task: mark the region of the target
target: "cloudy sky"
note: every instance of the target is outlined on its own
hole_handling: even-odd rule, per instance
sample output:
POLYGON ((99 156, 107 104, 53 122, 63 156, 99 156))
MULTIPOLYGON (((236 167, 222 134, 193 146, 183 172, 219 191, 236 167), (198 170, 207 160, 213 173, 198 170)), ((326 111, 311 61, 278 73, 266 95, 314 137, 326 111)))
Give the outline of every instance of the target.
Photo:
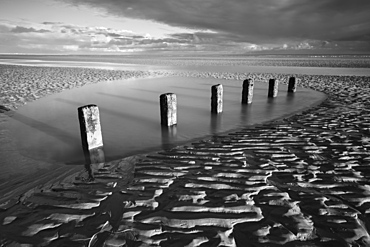
POLYGON ((102 53, 115 54, 138 52, 175 52, 182 51, 193 52, 244 53, 258 52, 271 53, 370 53, 370 0, 364 0, 0 0, 0 53, 57 53, 98 54, 102 53))

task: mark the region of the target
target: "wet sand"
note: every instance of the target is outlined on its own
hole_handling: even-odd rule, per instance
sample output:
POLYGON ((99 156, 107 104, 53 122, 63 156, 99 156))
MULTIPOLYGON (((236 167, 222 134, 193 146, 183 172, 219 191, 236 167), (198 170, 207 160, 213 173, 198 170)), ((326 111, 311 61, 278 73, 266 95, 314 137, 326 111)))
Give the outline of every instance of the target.
MULTIPOLYGON (((174 246, 243 246, 247 243, 253 246, 369 246, 370 186, 369 152, 370 142, 369 77, 353 76, 330 76, 296 75, 301 80, 300 85, 326 93, 329 97, 324 103, 292 116, 264 124, 246 127, 237 131, 217 135, 174 148, 95 166, 86 167, 86 171, 53 180, 1 205, 0 218, 0 243, 6 246, 23 244, 65 246, 174 246)), ((191 73, 165 72, 182 76, 219 78, 240 80, 246 76, 261 80, 272 78, 285 78, 290 75, 273 74, 209 73, 205 72, 191 73)))

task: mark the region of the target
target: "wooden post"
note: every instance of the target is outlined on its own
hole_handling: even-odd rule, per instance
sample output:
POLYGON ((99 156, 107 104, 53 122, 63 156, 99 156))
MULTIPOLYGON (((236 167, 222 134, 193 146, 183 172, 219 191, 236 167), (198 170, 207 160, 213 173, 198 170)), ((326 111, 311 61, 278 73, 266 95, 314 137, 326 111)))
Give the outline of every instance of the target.
POLYGON ((289 78, 288 89, 288 93, 292 93, 296 92, 296 79, 295 77, 291 77, 289 78))
POLYGON ((99 111, 98 107, 95 105, 87 105, 78 108, 78 116, 80 125, 80 129, 82 145, 86 163, 89 164, 101 163, 105 162, 103 147, 103 142, 100 122, 99 111))
POLYGON ((165 126, 169 126, 176 125, 177 123, 177 102, 176 95, 173 93, 168 93, 160 95, 160 108, 161 120, 161 124, 165 126))
POLYGON ((253 99, 253 95, 254 83, 253 79, 247 79, 243 81, 242 96, 242 104, 251 104, 253 99))
POLYGON ((269 81, 268 96, 270 98, 276 97, 278 93, 278 81, 274 79, 270 79, 269 81))
POLYGON ((223 110, 223 86, 220 84, 216 84, 218 85, 213 85, 211 88, 211 112, 217 114, 222 112, 223 110))

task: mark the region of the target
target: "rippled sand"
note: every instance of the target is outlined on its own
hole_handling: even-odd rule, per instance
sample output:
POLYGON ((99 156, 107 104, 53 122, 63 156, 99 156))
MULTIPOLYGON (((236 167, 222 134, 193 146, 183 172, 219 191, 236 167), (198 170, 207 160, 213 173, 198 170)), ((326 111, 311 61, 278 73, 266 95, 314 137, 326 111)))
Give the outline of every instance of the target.
MULTIPOLYGON (((82 171, 40 185, 20 196, 4 202, 1 206, 0 217, 0 244, 7 246, 18 246, 22 243, 38 246, 244 246, 334 246, 370 246, 370 240, 370 167, 370 123, 370 78, 353 76, 317 76, 297 75, 300 80, 300 86, 309 87, 326 93, 329 97, 324 103, 296 115, 268 123, 247 127, 236 132, 223 134, 171 149, 89 167, 82 171)), ((289 75, 233 73, 189 73, 183 72, 182 76, 242 79, 252 77, 264 80, 268 78, 285 78, 289 75)))

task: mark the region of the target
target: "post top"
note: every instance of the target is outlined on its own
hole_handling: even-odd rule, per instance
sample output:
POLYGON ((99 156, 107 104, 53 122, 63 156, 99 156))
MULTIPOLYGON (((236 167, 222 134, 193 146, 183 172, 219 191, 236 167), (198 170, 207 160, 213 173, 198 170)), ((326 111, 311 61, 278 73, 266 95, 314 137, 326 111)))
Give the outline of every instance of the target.
POLYGON ((215 84, 217 85, 213 85, 212 87, 222 87, 222 84, 215 84))
POLYGON ((85 108, 97 107, 97 105, 93 104, 89 104, 87 105, 83 105, 85 106, 78 107, 78 110, 85 108))
POLYGON ((174 93, 168 92, 170 93, 166 93, 159 95, 162 97, 163 96, 167 96, 176 95, 174 93))

